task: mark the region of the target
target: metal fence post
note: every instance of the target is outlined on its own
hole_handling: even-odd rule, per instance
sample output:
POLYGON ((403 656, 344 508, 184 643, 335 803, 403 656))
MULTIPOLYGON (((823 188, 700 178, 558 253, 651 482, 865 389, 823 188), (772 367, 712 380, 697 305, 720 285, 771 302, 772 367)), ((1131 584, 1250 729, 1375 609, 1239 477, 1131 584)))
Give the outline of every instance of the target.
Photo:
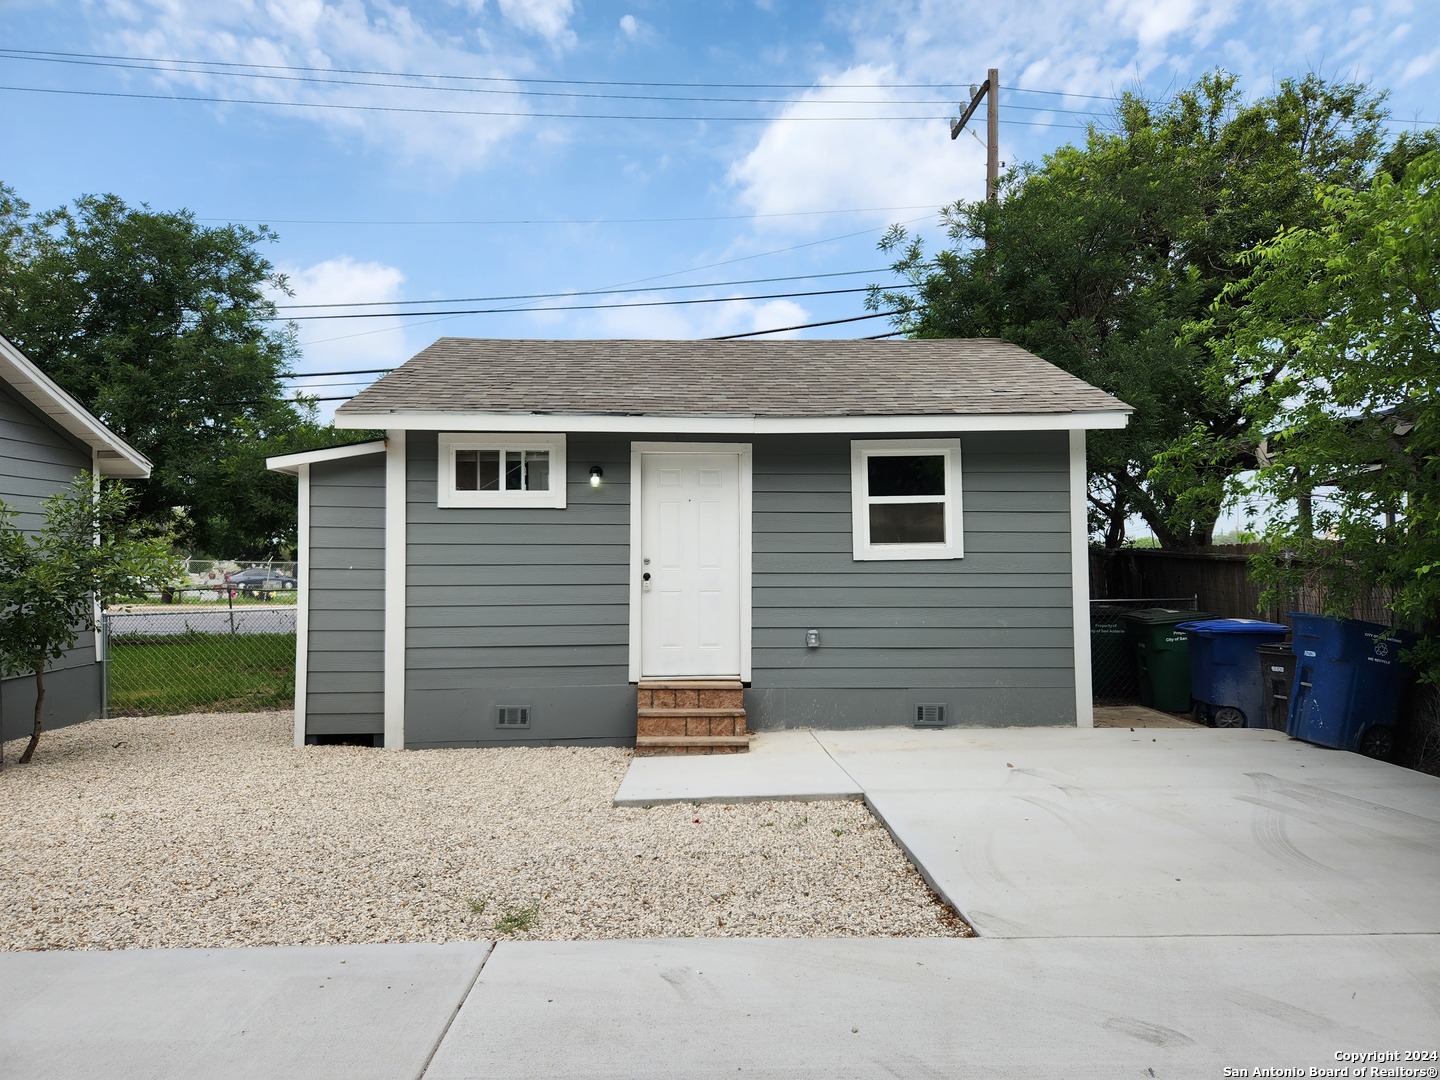
POLYGON ((102 645, 102 681, 101 718, 109 718, 110 678, 110 616, 108 612, 102 612, 100 629, 102 645))

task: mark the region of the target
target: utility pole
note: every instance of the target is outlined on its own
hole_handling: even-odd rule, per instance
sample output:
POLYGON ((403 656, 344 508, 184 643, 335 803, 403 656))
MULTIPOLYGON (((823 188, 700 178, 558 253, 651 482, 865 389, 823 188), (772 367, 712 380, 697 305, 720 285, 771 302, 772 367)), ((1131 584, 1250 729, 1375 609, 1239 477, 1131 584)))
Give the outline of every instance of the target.
POLYGON ((999 109, 998 94, 999 90, 998 69, 992 68, 987 71, 986 81, 978 87, 971 86, 971 100, 959 118, 951 122, 951 139, 956 139, 978 107, 981 100, 985 99, 987 103, 987 139, 985 144, 987 149, 986 198, 993 203, 998 200, 999 150, 999 109))

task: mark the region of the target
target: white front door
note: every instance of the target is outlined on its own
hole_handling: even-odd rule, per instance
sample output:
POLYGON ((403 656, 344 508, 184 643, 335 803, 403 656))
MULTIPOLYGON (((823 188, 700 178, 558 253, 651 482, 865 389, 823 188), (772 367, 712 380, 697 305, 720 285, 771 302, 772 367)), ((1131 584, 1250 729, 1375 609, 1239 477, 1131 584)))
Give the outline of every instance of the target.
POLYGON ((640 677, 741 677, 741 453, 735 452, 640 452, 639 604, 640 677))

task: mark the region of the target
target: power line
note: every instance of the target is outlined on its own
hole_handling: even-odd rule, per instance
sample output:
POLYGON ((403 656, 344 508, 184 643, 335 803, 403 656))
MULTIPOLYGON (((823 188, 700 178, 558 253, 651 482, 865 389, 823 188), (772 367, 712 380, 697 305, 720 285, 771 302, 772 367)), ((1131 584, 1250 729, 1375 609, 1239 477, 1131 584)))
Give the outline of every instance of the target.
MULTIPOLYGON (((0 59, 14 59, 116 69, 304 83, 325 86, 350 86, 445 93, 482 94, 498 96, 714 104, 796 104, 796 98, 718 97, 690 95, 621 94, 550 90, 498 89, 487 87, 449 86, 420 83, 367 81, 348 79, 323 78, 316 75, 289 75, 257 70, 237 70, 237 65, 187 59, 122 62, 99 58, 72 58, 57 56, 39 56, 0 50, 0 59)), ((829 105, 935 105, 934 99, 851 99, 842 98, 806 103, 829 105)), ((1012 104, 1012 108, 1031 111, 1089 115, 1093 110, 1072 110, 1056 106, 1012 104)), ((394 78, 458 78, 447 76, 412 76, 395 74, 394 78)))
POLYGON ((314 378, 353 375, 384 374, 390 372, 394 367, 388 367, 381 369, 356 369, 326 372, 294 373, 283 374, 275 377, 284 380, 303 378, 314 378))
POLYGON ((751 332, 717 336, 704 340, 729 340, 752 337, 795 330, 850 323, 900 314, 900 311, 888 311, 847 318, 808 323, 751 332))
POLYGON ((849 214, 903 212, 920 209, 932 209, 929 203, 910 206, 848 208, 844 209, 717 215, 700 215, 650 218, 560 219, 529 218, 525 219, 287 219, 253 215, 209 216, 195 216, 196 221, 253 222, 274 225, 374 226, 505 226, 528 225, 589 226, 625 224, 670 224, 721 221, 747 221, 767 219, 842 215, 849 214))
POLYGON ((566 291, 537 294, 521 294, 439 299, 297 304, 276 304, 277 310, 352 307, 400 306, 433 304, 483 303, 522 300, 533 300, 602 295, 616 295, 730 287, 741 285, 854 276, 866 276, 892 272, 890 267, 868 270, 792 275, 718 282, 636 288, 616 288, 566 291))
MULTIPOLYGON (((732 83, 557 79, 510 76, 479 76, 274 64, 260 64, 198 59, 150 57, 44 50, 0 49, 0 58, 195 75, 225 76, 385 88, 521 96, 748 104, 797 104, 796 98, 714 98, 692 95, 638 95, 502 89, 479 87, 360 82, 319 76, 349 75, 483 84, 710 90, 926 90, 951 96, 961 89, 961 83, 732 83), (274 74, 296 71, 307 75, 274 74)), ((365 109, 382 107, 118 93, 27 87, 0 87, 4 90, 246 104, 365 109)), ((718 117, 611 116, 494 111, 474 115, 562 117, 588 119, 703 119, 738 122, 760 118, 718 117)), ((1015 86, 1006 88, 1007 92, 1111 103, 1124 101, 1126 94, 1096 94, 1015 86)), ((1013 103, 1007 108, 1083 116, 1094 111, 1013 103)), ((839 100, 807 104, 930 104, 925 100, 839 100)), ((771 117, 765 119, 816 120, 934 119, 930 117, 771 117)), ((1084 127, 1080 125, 1006 120, 1009 125, 1052 127, 1084 127)), ((1433 127, 1435 121, 1388 118, 1383 123, 1433 127)), ((1159 104, 1163 99, 1146 98, 1137 93, 1128 95, 1148 104, 1159 104)), ((391 110, 387 111, 453 112, 457 110, 391 110)))
MULTIPOLYGON (((716 97, 687 95, 627 94, 548 90, 504 89, 488 87, 448 86, 409 82, 381 82, 321 77, 317 75, 287 75, 271 71, 235 70, 233 65, 222 65, 203 60, 166 60, 123 62, 101 59, 22 55, 0 50, 0 58, 75 65, 122 70, 135 70, 294 82, 339 86, 351 86, 450 93, 483 94, 500 96, 674 102, 751 104, 789 104, 794 98, 716 97), (218 66, 232 70, 212 70, 218 66)), ((826 104, 869 105, 873 104, 912 105, 933 104, 933 100, 857 99, 834 99, 826 104)), ((392 78, 458 78, 450 76, 415 76, 395 74, 392 78)), ((501 77, 495 77, 496 82, 511 82, 501 77)))
MULTIPOLYGON (((814 83, 741 83, 663 82, 632 80, 591 80, 540 78, 517 76, 477 76, 304 66, 129 56, 124 55, 2 48, 0 54, 18 57, 63 57, 165 64, 183 63, 204 64, 214 67, 258 70, 311 72, 408 78, 445 79, 466 82, 526 83, 540 85, 616 86, 668 88, 725 89, 814 89, 814 83)), ((936 83, 849 83, 829 85, 841 89, 956 89, 960 84, 936 83)))
MULTIPOLYGON (((714 268, 810 248, 883 231, 872 228, 784 247, 694 266, 684 269, 616 283, 612 288, 618 288, 671 278, 714 268)), ((392 326, 300 342, 302 348, 380 334, 392 333, 403 328, 392 326)), ((449 321, 462 316, 447 316, 430 319, 426 322, 409 324, 402 329, 407 329, 449 321)), ((908 225, 937 216, 938 210, 928 214, 902 222, 901 225, 908 225)), ((531 309, 521 308, 514 313, 522 313, 531 309)))
MULTIPOLYGON (((0 85, 0 91, 118 99, 274 107, 349 112, 366 112, 407 115, 484 116, 507 118, 580 119, 589 120, 748 123, 794 122, 799 123, 860 123, 945 120, 944 115, 818 116, 616 114, 519 110, 452 109, 325 102, 303 102, 200 95, 166 94, 0 85)), ((1054 122, 1010 120, 1010 124, 1024 126, 1085 128, 1081 125, 1054 122)))
MULTIPOLYGON (((259 321, 323 321, 345 319, 429 317, 434 316, 463 316, 483 314, 499 314, 679 306, 866 293, 870 291, 869 287, 802 291, 729 297, 719 297, 642 301, 607 304, 588 304, 529 306, 521 308, 479 308, 455 310, 364 312, 344 312, 331 314, 261 317, 259 321)), ((899 284, 895 288, 919 288, 913 284, 899 284)))

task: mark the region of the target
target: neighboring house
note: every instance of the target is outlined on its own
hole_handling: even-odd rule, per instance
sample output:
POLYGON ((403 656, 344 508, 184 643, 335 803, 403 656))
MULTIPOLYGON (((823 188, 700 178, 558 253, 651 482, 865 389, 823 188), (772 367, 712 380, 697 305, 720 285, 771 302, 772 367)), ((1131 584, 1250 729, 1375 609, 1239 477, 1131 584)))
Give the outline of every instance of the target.
MULTIPOLYGON (((149 477, 151 462, 113 433, 40 370, 8 340, 0 336, 0 499, 16 512, 16 521, 25 532, 36 532, 43 524, 43 499, 66 489, 79 473, 133 479, 149 477)), ((66 657, 53 663, 46 678, 46 727, 60 727, 101 715, 103 684, 97 636, 86 634, 66 657)), ((0 726, 6 740, 30 733, 33 724, 34 680, 30 675, 0 680, 0 726)))
POLYGON ((904 725, 1090 725, 1085 430, 1124 427, 1130 407, 1017 347, 993 340, 859 341, 505 341, 441 339, 337 410, 336 426, 385 430, 386 440, 271 458, 271 467, 299 475, 301 582, 295 736, 368 736, 388 747, 468 746, 520 742, 634 742, 638 707, 661 703, 650 679, 743 685, 743 729, 904 725))

